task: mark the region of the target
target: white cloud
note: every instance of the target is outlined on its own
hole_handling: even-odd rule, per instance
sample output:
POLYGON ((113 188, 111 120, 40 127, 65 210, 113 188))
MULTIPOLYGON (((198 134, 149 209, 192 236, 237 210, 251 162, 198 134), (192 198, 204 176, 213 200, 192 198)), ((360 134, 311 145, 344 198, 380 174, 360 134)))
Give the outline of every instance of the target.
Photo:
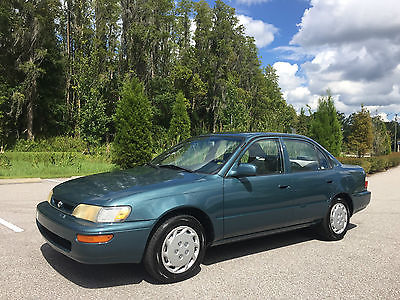
POLYGON ((261 20, 256 20, 248 16, 242 15, 238 15, 239 23, 244 26, 246 35, 254 37, 255 41, 257 47, 260 48, 264 47, 271 43, 274 39, 274 34, 278 32, 278 29, 274 25, 266 23, 261 20))
POLYGON ((380 116, 381 120, 383 120, 385 122, 389 122, 388 115, 385 113, 379 113, 378 116, 380 116))
POLYGON ((297 33, 292 39, 290 46, 277 49, 282 52, 287 59, 296 58, 308 61, 300 65, 288 65, 282 70, 282 63, 276 64, 282 85, 283 90, 289 103, 299 103, 299 99, 303 98, 303 105, 315 102, 315 97, 324 93, 328 88, 335 95, 337 108, 342 111, 348 113, 359 110, 361 104, 375 111, 381 112, 400 111, 400 94, 399 90, 400 78, 400 17, 398 0, 311 0, 311 7, 305 11, 297 33), (297 70, 293 74, 294 66, 297 70), (303 74, 300 78, 298 73, 303 74))
POLYGON ((236 0, 237 3, 240 4, 250 5, 263 3, 271 1, 269 0, 236 0))
POLYGON ((299 68, 297 64, 291 64, 287 62, 276 62, 273 66, 276 71, 279 78, 279 84, 282 90, 284 98, 298 110, 302 107, 307 104, 313 107, 317 101, 317 96, 311 94, 311 93, 307 86, 305 86, 306 80, 303 78, 297 75, 299 68))

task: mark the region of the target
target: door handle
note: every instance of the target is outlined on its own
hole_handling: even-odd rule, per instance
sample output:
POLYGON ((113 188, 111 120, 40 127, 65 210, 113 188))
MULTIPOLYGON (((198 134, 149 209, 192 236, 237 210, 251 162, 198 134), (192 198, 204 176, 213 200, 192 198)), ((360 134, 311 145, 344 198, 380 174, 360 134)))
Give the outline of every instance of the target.
POLYGON ((333 180, 328 180, 326 181, 328 184, 333 183, 333 180))
POLYGON ((278 185, 279 188, 282 189, 290 188, 290 185, 278 185))

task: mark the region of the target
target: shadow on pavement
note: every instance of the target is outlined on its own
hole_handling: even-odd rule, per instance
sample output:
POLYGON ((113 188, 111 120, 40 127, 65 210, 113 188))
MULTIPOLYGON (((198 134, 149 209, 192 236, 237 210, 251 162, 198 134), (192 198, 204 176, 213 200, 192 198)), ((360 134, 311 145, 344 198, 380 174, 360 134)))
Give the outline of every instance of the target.
POLYGON ((91 289, 111 287, 124 285, 137 284, 144 280, 149 282, 154 283, 141 264, 113 264, 93 265, 83 264, 75 261, 54 250, 46 243, 41 246, 41 252, 46 260, 57 272, 70 281, 82 287, 91 289))
MULTIPOLYGON (((238 242, 212 247, 207 250, 203 263, 205 265, 210 265, 232 259, 245 256, 267 251, 292 245, 316 239, 320 239, 312 228, 307 228, 294 231, 262 237, 260 238, 250 239, 238 242)), ((347 230, 350 230, 357 227, 357 225, 350 223, 347 230)))
MULTIPOLYGON (((57 272, 70 281, 82 287, 91 289, 111 287, 134 284, 138 284, 143 281, 153 284, 157 284, 146 272, 142 264, 120 264, 92 265, 82 264, 71 259, 57 252, 46 243, 42 245, 40 249, 44 258, 57 272)), ((208 249, 203 261, 203 265, 210 265, 236 258, 254 254, 288 246, 316 239, 317 237, 315 233, 312 229, 303 229, 285 233, 258 238, 212 247, 208 249)), ((358 226, 354 224, 349 224, 349 230, 358 226)))

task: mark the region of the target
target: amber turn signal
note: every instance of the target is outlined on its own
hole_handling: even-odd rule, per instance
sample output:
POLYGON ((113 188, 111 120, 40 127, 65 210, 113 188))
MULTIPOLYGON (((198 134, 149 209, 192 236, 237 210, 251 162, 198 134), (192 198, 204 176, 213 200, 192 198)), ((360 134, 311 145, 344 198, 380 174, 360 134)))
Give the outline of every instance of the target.
POLYGON ((83 235, 79 234, 77 235, 77 239, 79 242, 90 243, 104 243, 109 241, 113 238, 113 234, 101 235, 83 235))

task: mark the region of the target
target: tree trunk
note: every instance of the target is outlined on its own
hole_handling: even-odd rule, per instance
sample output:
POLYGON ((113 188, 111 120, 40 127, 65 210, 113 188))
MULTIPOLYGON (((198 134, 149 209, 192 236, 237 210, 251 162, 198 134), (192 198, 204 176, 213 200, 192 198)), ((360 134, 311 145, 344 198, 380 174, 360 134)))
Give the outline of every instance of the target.
POLYGON ((30 140, 34 140, 33 129, 33 106, 32 99, 29 100, 27 107, 27 138, 30 140))

